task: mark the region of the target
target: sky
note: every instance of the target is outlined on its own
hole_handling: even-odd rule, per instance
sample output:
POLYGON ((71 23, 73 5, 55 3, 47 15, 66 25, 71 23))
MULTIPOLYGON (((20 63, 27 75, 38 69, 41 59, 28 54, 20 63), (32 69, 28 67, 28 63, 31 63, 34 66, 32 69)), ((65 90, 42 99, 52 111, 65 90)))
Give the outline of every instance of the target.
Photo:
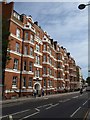
MULTIPOLYGON (((57 1, 52 2, 49 0, 49 2, 36 2, 39 0, 34 0, 34 2, 29 2, 26 0, 28 2, 20 2, 16 0, 15 5, 14 3, 14 8, 18 13, 22 14, 31 15, 34 21, 38 21, 39 24, 45 32, 46 31, 56 42, 57 40, 61 47, 62 46, 67 49, 67 52, 70 52, 71 56, 75 59, 77 65, 79 65, 82 69, 82 74, 84 79, 86 79, 88 76, 88 10, 87 6, 84 10, 80 10, 79 11, 78 6, 81 2, 72 0, 72 2, 67 0, 68 1, 64 1, 56 2, 57 1)), ((85 1, 83 1, 84 4, 85 2, 85 1)), ((87 0, 86 2, 87 3, 87 0)))

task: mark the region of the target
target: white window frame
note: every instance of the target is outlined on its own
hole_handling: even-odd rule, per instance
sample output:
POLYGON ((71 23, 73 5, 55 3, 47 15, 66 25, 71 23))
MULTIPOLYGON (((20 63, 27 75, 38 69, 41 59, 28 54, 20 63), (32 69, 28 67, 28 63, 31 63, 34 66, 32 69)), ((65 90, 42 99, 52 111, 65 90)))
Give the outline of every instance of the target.
POLYGON ((28 47, 26 46, 24 46, 24 55, 28 55, 28 47))
POLYGON ((31 71, 32 73, 33 69, 33 62, 29 62, 29 71, 31 71))
POLYGON ((46 51, 46 44, 43 45, 43 50, 46 51))
POLYGON ((46 55, 43 55, 43 62, 46 62, 46 55))
POLYGON ((25 32, 25 40, 28 40, 29 33, 27 32, 25 32))
POLYGON ((36 44, 36 51, 39 52, 40 52, 40 46, 36 44))
POLYGON ((38 77, 40 77, 40 70, 36 70, 35 72, 35 76, 38 77))
POLYGON ((34 48, 30 47, 30 56, 33 56, 33 49, 34 48))
POLYGON ((33 44, 34 42, 34 35, 32 33, 30 36, 30 40, 33 44))
POLYGON ((40 65, 40 56, 36 55, 36 64, 40 65))
POLYGON ((14 65, 13 69, 19 70, 18 69, 19 60, 15 58, 14 61, 14 65))
POLYGON ((20 44, 16 42, 16 52, 20 53, 20 44))
POLYGON ((26 71, 27 69, 27 62, 25 61, 23 61, 23 70, 26 71))
POLYGON ((46 76, 47 70, 45 66, 43 68, 43 74, 45 74, 46 76))
POLYGON ((19 39, 20 37, 20 29, 17 28, 16 31, 16 35, 19 39))
POLYGON ((30 77, 28 83, 28 87, 32 87, 33 85, 33 79, 34 78, 30 77))
POLYGON ((12 85, 12 87, 17 87, 17 76, 13 76, 12 85))
POLYGON ((26 88, 26 77, 23 77, 23 87, 26 88))

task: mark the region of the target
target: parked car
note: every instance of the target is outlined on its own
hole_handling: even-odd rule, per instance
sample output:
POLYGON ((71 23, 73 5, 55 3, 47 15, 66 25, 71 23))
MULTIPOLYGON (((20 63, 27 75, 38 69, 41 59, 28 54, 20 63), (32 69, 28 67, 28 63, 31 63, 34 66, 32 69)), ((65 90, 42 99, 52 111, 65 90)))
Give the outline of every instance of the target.
POLYGON ((86 89, 86 91, 90 91, 90 86, 87 86, 86 89))

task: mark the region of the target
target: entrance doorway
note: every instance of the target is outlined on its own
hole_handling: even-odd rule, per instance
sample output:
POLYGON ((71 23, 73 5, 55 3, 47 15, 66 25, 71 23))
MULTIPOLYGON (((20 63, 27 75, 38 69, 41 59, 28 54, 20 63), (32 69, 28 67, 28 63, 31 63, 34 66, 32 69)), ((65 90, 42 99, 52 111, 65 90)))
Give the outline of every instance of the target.
POLYGON ((34 88, 36 90, 36 94, 39 95, 41 90, 41 86, 40 83, 35 83, 34 88))

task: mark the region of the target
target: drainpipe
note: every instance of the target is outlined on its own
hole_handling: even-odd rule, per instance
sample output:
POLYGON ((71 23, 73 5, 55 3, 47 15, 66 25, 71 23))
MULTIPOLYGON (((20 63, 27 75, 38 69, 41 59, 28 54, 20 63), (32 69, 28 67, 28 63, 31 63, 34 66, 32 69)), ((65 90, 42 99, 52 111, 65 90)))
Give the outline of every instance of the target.
POLYGON ((22 77, 23 65, 23 57, 24 45, 24 29, 23 31, 23 35, 22 42, 22 46, 21 57, 21 61, 20 74, 20 78, 19 91, 19 97, 21 97, 22 93, 21 95, 22 91, 22 77))

